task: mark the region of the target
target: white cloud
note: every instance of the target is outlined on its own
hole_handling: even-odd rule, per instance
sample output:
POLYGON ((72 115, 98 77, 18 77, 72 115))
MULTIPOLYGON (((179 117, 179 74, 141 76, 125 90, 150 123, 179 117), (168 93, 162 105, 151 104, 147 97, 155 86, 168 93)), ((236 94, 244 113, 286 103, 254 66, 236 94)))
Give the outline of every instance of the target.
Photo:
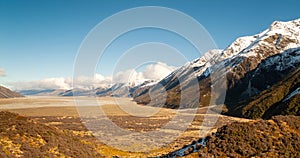
POLYGON ((3 68, 2 70, 0 67, 0 77, 5 76, 5 72, 3 68))
POLYGON ((70 84, 66 82, 68 80, 60 76, 60 78, 49 78, 41 80, 36 81, 24 82, 17 82, 11 83, 13 89, 18 90, 35 89, 68 89, 70 88, 70 84))
POLYGON ((71 80, 67 82, 71 85, 72 85, 72 81, 73 83, 74 88, 87 89, 91 89, 99 87, 105 87, 110 84, 111 84, 111 78, 109 77, 105 77, 100 74, 95 74, 94 77, 90 77, 82 76, 75 79, 73 81, 70 79, 71 80))
MULTIPOLYGON (((66 89, 64 90, 72 89, 73 85, 73 81, 72 78, 66 78, 60 77, 58 78, 49 78, 41 80, 26 82, 18 82, 10 83, 12 89, 16 90, 20 90, 39 89, 66 89)), ((93 77, 79 77, 74 80, 74 87, 77 88, 86 89, 90 89, 110 84, 112 80, 108 77, 103 77, 103 76, 99 74, 95 74, 95 76, 93 77)))
POLYGON ((170 66, 164 63, 158 62, 159 63, 147 65, 143 71, 141 72, 137 72, 136 70, 132 69, 116 73, 113 77, 113 82, 116 83, 120 82, 127 83, 125 82, 141 83, 145 81, 146 80, 156 80, 154 81, 160 80, 167 76, 169 74, 177 68, 173 66, 170 66))
POLYGON ((157 64, 152 64, 147 66, 143 72, 143 75, 145 79, 161 80, 162 79, 168 75, 177 68, 173 66, 169 66, 165 63, 158 62, 157 64))
POLYGON ((94 77, 88 77, 84 76, 78 77, 76 79, 59 77, 60 78, 49 78, 41 80, 26 82, 15 82, 10 84, 10 87, 15 90, 43 89, 64 89, 66 90, 74 88, 87 89, 91 89, 99 87, 106 87, 114 83, 128 83, 128 82, 132 83, 139 84, 147 80, 159 80, 165 77, 173 71, 177 67, 169 66, 164 63, 157 63, 155 64, 147 65, 142 72, 138 72, 134 69, 130 69, 125 71, 119 72, 112 77, 106 77, 100 74, 95 74, 94 77))
POLYGON ((116 83, 124 83, 138 81, 144 80, 143 74, 137 72, 133 69, 128 69, 130 70, 123 71, 116 73, 113 77, 113 81, 111 82, 116 83))

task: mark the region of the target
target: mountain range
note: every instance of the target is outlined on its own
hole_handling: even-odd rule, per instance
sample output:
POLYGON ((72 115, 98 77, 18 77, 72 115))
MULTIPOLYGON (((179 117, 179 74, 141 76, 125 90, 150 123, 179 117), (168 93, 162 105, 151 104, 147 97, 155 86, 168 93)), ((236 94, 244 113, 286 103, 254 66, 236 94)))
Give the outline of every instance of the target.
POLYGON ((275 21, 265 30, 255 35, 242 37, 238 38, 224 50, 213 50, 206 52, 203 56, 180 67, 163 79, 159 81, 147 81, 139 85, 127 83, 118 83, 89 90, 83 89, 59 90, 31 90, 19 91, 24 95, 48 95, 71 96, 103 96, 132 97, 138 103, 153 106, 162 106, 168 108, 187 108, 208 106, 211 100, 212 88, 217 81, 224 79, 226 92, 225 102, 217 102, 219 96, 214 96, 216 101, 214 104, 223 104, 223 114, 241 117, 252 118, 270 118, 275 115, 280 114, 290 114, 299 115, 299 100, 300 84, 298 72, 300 68, 300 19, 286 22, 275 21), (222 78, 212 78, 212 74, 221 74, 222 78), (200 89, 200 92, 196 91, 200 89))
POLYGON ((105 96, 126 97, 132 97, 134 92, 138 89, 143 87, 147 87, 148 86, 156 83, 156 81, 152 80, 145 80, 147 81, 143 81, 141 84, 131 83, 118 83, 107 85, 103 85, 102 87, 92 88, 93 89, 76 88, 67 90, 63 89, 33 89, 23 90, 17 91, 23 95, 28 96, 79 96, 100 96, 98 97, 105 96))
MULTIPOLYGON (((299 157, 300 141, 300 25, 300 18, 292 21, 285 22, 275 21, 264 31, 255 35, 238 38, 224 50, 211 50, 203 54, 203 56, 188 63, 178 68, 160 81, 149 80, 141 84, 127 83, 117 83, 92 89, 83 89, 77 88, 68 90, 62 89, 23 90, 19 93, 0 86, 0 98, 22 97, 22 95, 85 96, 101 96, 132 97, 138 103, 150 106, 158 106, 168 108, 186 108, 205 107, 211 104, 220 105, 223 114, 232 116, 256 119, 245 122, 236 122, 222 126, 210 135, 199 139, 176 150, 157 157, 179 157, 183 156, 198 157, 299 157), (218 93, 212 92, 215 87, 225 91, 218 93)), ((67 130, 62 130, 50 125, 43 124, 11 112, 3 111, 0 114, 0 157, 87 157, 102 157, 98 152, 98 147, 67 130)))
POLYGON ((210 77, 212 73, 220 72, 224 72, 226 84, 226 95, 223 113, 234 116, 250 118, 268 118, 276 114, 292 114, 299 115, 299 80, 300 46, 300 19, 287 22, 274 21, 267 30, 252 36, 241 37, 236 40, 224 50, 213 50, 206 53, 200 58, 188 63, 174 71, 168 76, 151 87, 141 89, 133 96, 135 101, 142 104, 150 104, 158 107, 151 100, 162 97, 161 94, 165 94, 167 99, 164 107, 171 108, 179 108, 181 100, 186 95, 190 97, 181 108, 189 108, 197 106, 209 106, 211 87, 216 81, 212 82, 210 77), (199 102, 197 94, 186 89, 194 90, 190 87, 196 87, 200 86, 200 97, 199 102), (196 76, 197 82, 190 80, 196 76), (185 91, 184 95, 181 91, 185 91))

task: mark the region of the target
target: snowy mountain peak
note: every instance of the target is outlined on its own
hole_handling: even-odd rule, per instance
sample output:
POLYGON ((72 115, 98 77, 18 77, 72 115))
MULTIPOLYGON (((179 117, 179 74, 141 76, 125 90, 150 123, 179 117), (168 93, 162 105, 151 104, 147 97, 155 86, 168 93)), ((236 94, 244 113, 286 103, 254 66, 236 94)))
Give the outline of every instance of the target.
POLYGON ((258 36, 245 36, 243 37, 237 38, 228 48, 224 50, 222 56, 224 59, 229 58, 237 54, 242 51, 242 50, 246 48, 258 38, 254 38, 258 36))
POLYGON ((287 22, 276 21, 271 24, 269 28, 262 32, 258 34, 252 36, 248 36, 237 38, 228 48, 223 51, 222 59, 231 58, 238 55, 239 56, 247 57, 254 56, 260 56, 263 58, 271 54, 262 54, 270 51, 263 51, 263 49, 271 49, 274 54, 279 53, 286 49, 295 48, 300 46, 300 19, 291 21, 287 22))
MULTIPOLYGON (((229 69, 235 68, 238 65, 243 62, 244 58, 254 57, 252 62, 256 64, 252 64, 251 69, 255 68, 260 61, 266 59, 267 57, 281 53, 288 49, 294 48, 298 48, 300 45, 300 34, 300 19, 288 22, 274 22, 269 28, 258 34, 251 36, 246 36, 238 38, 230 45, 224 50, 212 50, 204 53, 202 57, 198 58, 191 62, 186 63, 185 65, 179 68, 164 79, 164 83, 175 78, 173 77, 180 77, 187 76, 192 72, 197 77, 204 76, 208 76, 210 72, 209 68, 213 65, 218 68, 218 62, 221 67, 225 65, 230 66, 229 69)), ((189 80, 188 76, 186 79, 188 82, 189 80)))
POLYGON ((274 30, 283 29, 289 30, 297 28, 299 29, 300 25, 300 18, 292 21, 282 22, 284 21, 274 21, 269 28, 270 31, 274 30))
MULTIPOLYGON (((295 20, 286 22, 277 21, 273 22, 269 28, 269 31, 267 35, 277 35, 286 36, 294 40, 294 43, 299 44, 300 44, 300 18, 295 20)), ((290 46, 287 48, 292 48, 296 46, 290 46)))

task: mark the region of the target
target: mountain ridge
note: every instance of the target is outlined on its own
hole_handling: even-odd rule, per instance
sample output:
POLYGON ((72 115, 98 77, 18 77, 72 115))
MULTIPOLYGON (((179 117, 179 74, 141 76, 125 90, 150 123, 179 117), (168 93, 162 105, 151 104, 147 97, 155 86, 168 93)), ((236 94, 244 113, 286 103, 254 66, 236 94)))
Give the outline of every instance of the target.
MULTIPOLYGON (((214 56, 210 59, 204 61, 202 57, 184 65, 176 70, 167 77, 160 81, 159 87, 152 86, 154 87, 147 89, 143 89, 144 93, 141 93, 134 96, 135 101, 142 104, 149 104, 152 98, 159 99, 162 92, 167 93, 167 99, 165 107, 170 108, 179 108, 182 93, 181 90, 189 88, 193 86, 195 87, 199 86, 201 93, 199 103, 197 106, 208 106, 210 99, 209 94, 210 96, 211 86, 214 82, 209 78, 212 73, 226 74, 227 88, 225 102, 225 106, 230 110, 237 106, 246 106, 239 103, 250 99, 254 96, 258 95, 262 92, 283 79, 284 75, 288 75, 285 70, 294 70, 299 66, 300 58, 299 50, 300 44, 300 19, 287 22, 282 22, 276 21, 271 24, 268 29, 256 35, 237 38, 233 43, 220 53, 220 56, 214 56), (199 83, 188 83, 189 79, 193 78, 195 73, 199 83), (269 67, 269 71, 265 72, 259 71, 264 67, 269 67), (259 82, 266 83, 270 83, 270 85, 265 84, 265 87, 259 86, 259 82), (263 76, 264 78, 259 78, 256 76, 263 76), (273 76, 273 78, 267 77, 269 75, 273 76), (151 96, 146 92, 151 92, 151 96), (252 79, 256 81, 251 83, 252 79), (179 80, 183 81, 180 84, 179 80), (260 73, 266 73, 264 75, 260 73)), ((192 103, 197 103, 197 97, 190 96, 189 98, 195 100, 182 108, 196 107, 192 103)), ((240 117, 246 117, 242 115, 237 115, 240 117)), ((247 116, 248 118, 252 118, 254 116, 247 116)), ((230 112, 226 114, 233 114, 230 112)))

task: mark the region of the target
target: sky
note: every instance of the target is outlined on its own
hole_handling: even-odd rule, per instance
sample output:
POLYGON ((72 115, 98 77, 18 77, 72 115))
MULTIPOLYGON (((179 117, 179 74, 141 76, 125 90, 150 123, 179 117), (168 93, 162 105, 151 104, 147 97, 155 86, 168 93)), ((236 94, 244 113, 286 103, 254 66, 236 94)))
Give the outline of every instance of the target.
MULTIPOLYGON (((63 79, 58 82, 65 82, 66 78, 72 77, 74 62, 81 44, 89 32, 99 23, 112 15, 124 10, 136 7, 149 6, 160 6, 175 9, 190 16, 199 22, 209 33, 214 40, 219 49, 224 49, 238 37, 243 36, 256 34, 268 28, 271 23, 276 20, 283 21, 287 21, 299 18, 300 14, 299 8, 300 4, 300 0, 274 0, 270 1, 254 0, 247 0, 243 1, 237 0, 205 0, 201 1, 197 0, 132 0, 128 1, 112 0, 42 0, 0 0, 0 84, 17 89, 17 86, 30 82, 32 86, 34 82, 48 81, 53 82, 51 79, 63 79)), ((107 51, 99 62, 96 72, 104 79, 112 75, 114 65, 126 50, 134 46, 144 42, 158 42, 170 45, 183 53, 188 62, 200 56, 191 45, 175 34, 167 31, 147 28, 133 31, 117 39, 107 51)), ((152 63, 144 68, 149 72, 156 72, 161 69, 164 70, 158 73, 165 75, 175 67, 180 66, 181 62, 176 65, 169 65, 162 62, 160 63, 152 63)))

